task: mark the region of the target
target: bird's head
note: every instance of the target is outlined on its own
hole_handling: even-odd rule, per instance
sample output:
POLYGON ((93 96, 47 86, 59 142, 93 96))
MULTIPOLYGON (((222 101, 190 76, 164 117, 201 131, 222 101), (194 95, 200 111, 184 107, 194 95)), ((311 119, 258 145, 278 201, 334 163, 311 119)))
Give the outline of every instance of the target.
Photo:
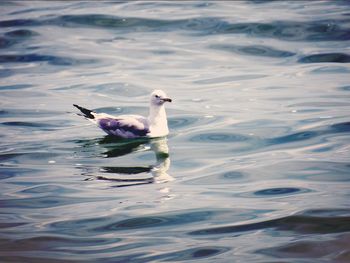
POLYGON ((165 92, 161 90, 156 90, 152 92, 151 97, 151 104, 156 105, 162 105, 166 102, 172 102, 172 99, 168 98, 165 92))

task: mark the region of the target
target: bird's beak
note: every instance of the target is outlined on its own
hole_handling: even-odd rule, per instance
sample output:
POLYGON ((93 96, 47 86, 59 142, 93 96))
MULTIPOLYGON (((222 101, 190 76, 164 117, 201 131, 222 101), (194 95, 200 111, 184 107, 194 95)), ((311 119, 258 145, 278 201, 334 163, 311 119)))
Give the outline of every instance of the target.
POLYGON ((168 98, 162 98, 162 101, 165 102, 172 102, 172 99, 168 98))

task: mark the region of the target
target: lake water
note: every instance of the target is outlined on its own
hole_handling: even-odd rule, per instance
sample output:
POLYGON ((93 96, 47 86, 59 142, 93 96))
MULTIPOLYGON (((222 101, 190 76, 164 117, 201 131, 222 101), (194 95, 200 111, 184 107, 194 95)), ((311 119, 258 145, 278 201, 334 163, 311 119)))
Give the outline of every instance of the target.
POLYGON ((0 209, 0 262, 188 262, 350 262, 350 7, 349 1, 257 1, 116 1, 60 1, 2 1, 0 12, 0 97, 0 209), (113 114, 148 114, 148 95, 155 89, 164 89, 173 100, 167 107, 170 130, 169 137, 150 140, 117 140, 107 136, 95 126, 76 114, 74 103, 102 112, 113 114))

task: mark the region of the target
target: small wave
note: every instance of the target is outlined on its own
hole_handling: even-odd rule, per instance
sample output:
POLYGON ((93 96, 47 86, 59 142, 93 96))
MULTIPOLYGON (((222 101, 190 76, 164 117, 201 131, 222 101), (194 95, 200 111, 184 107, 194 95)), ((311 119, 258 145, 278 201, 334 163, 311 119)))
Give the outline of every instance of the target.
POLYGON ((199 35, 226 34, 246 34, 256 37, 274 38, 291 41, 348 41, 350 38, 349 29, 339 26, 350 21, 345 19, 312 21, 308 23, 293 21, 275 21, 268 23, 248 22, 244 23, 231 23, 216 17, 201 17, 169 20, 134 17, 122 17, 100 14, 80 14, 78 15, 65 15, 47 19, 19 19, 0 21, 0 27, 38 26, 49 25, 53 25, 63 27, 76 27, 80 26, 87 27, 93 27, 109 29, 129 30, 137 28, 140 31, 162 31, 185 30, 194 32, 199 35))
POLYGON ((330 126, 330 130, 331 130, 338 133, 349 132, 350 132, 350 122, 342 122, 344 123, 340 123, 334 124, 330 126))
POLYGON ((5 229, 19 227, 25 225, 27 225, 27 223, 14 223, 8 222, 10 223, 0 223, 0 229, 5 229))
POLYGON ((306 189, 291 187, 279 187, 277 188, 271 188, 267 189, 259 190, 253 193, 254 195, 259 196, 273 196, 288 195, 298 193, 304 193, 309 191, 310 190, 306 189))
POLYGON ((323 63, 327 62, 332 63, 349 63, 350 61, 350 55, 343 53, 325 53, 323 54, 317 54, 305 56, 300 59, 299 60, 300 63, 323 63))
POLYGON ((200 247, 189 248, 191 249, 180 250, 168 253, 163 253, 159 255, 146 257, 143 258, 144 262, 159 261, 157 260, 166 261, 172 261, 181 262, 189 260, 199 260, 211 257, 213 257, 231 250, 231 248, 230 247, 218 246, 198 246, 200 247))
POLYGON ((244 179, 246 176, 244 173, 236 171, 228 171, 223 173, 217 174, 217 173, 210 175, 204 176, 186 181, 187 184, 194 185, 218 185, 222 184, 225 185, 235 183, 240 180, 244 179))
POLYGON ((265 140, 267 144, 268 145, 281 144, 301 141, 308 140, 321 136, 332 134, 341 133, 345 133, 350 132, 350 123, 348 122, 343 122, 345 123, 341 123, 333 124, 328 126, 320 127, 319 129, 302 131, 291 134, 273 138, 267 139, 265 140))
POLYGON ((15 30, 5 33, 5 37, 6 36, 13 38, 29 38, 34 36, 38 36, 40 34, 35 31, 27 29, 18 29, 20 30, 15 30))
POLYGON ((31 127, 36 127, 40 128, 44 127, 48 127, 53 126, 47 123, 30 122, 16 121, 12 121, 10 122, 3 122, 0 124, 4 125, 9 126, 14 126, 31 127))
POLYGON ((42 55, 33 53, 31 54, 19 54, 13 55, 15 54, 7 55, 0 55, 0 63, 14 63, 35 62, 47 62, 50 64, 60 66, 71 66, 81 64, 88 64, 95 63, 98 61, 94 59, 79 59, 64 57, 49 55, 42 55))
POLYGON ((252 36, 259 37, 275 38, 284 40, 295 41, 346 41, 350 39, 350 35, 347 29, 339 26, 343 22, 339 21, 312 21, 308 23, 293 21, 274 21, 270 23, 222 23, 221 27, 215 31, 216 34, 248 34, 252 36))
POLYGON ((191 211, 189 212, 173 214, 159 215, 141 217, 137 217, 120 221, 94 229, 98 232, 120 231, 125 230, 155 227, 169 226, 174 225, 192 224, 196 222, 203 221, 207 219, 215 213, 219 213, 218 211, 212 212, 214 211, 191 211))
MULTIPOLYGON (((13 167, 2 164, 1 166, 0 164, 0 180, 11 178, 16 176, 20 176, 24 175, 33 174, 37 172, 38 172, 38 170, 30 168, 17 167, 13 167)), ((7 159, 12 157, 16 155, 7 155, 2 154, 1 156, 0 154, 0 161, 2 162, 7 159)))
POLYGON ((198 118, 191 116, 185 116, 181 117, 175 117, 169 118, 169 126, 173 129, 180 129, 188 126, 192 126, 194 124, 198 121, 198 118))
POLYGON ((36 31, 31 30, 27 29, 18 29, 20 30, 15 30, 7 32, 2 36, 0 36, 0 49, 8 48, 13 46, 26 40, 39 35, 36 31))
POLYGON ((2 49, 10 47, 18 43, 16 42, 18 41, 12 40, 14 39, 9 39, 4 37, 0 37, 0 49, 2 49))
POLYGON ((318 131, 301 131, 303 132, 298 132, 291 134, 283 136, 273 138, 269 139, 266 139, 266 142, 271 145, 287 143, 302 141, 311 139, 316 137, 322 133, 318 131))
POLYGON ((154 30, 154 29, 161 30, 162 27, 171 26, 184 23, 182 20, 169 20, 153 19, 133 17, 121 17, 108 15, 98 14, 84 14, 80 15, 63 15, 51 20, 47 20, 42 23, 52 24, 67 27, 75 27, 78 25, 86 27, 99 27, 103 28, 124 29, 129 29, 133 28, 138 27, 143 31, 154 30))
POLYGON ((197 80, 192 82, 195 84, 201 84, 199 85, 208 84, 214 84, 232 82, 236 81, 236 82, 244 80, 250 80, 263 78, 267 77, 267 75, 261 74, 245 74, 243 75, 232 75, 220 77, 211 78, 207 79, 203 79, 197 80))
POLYGON ((0 27, 10 27, 27 26, 38 26, 42 24, 37 20, 35 19, 12 19, 14 20, 10 20, 0 21, 0 27))
POLYGON ((233 52, 236 53, 245 55, 258 56, 264 57, 281 58, 288 57, 296 55, 297 54, 289 51, 288 51, 276 49, 272 48, 273 47, 259 45, 241 46, 225 44, 216 44, 218 45, 213 45, 209 47, 220 50, 233 52))
MULTIPOLYGON (((32 87, 32 85, 28 84, 15 84, 17 85, 12 85, 0 86, 0 91, 7 90, 19 90, 26 89, 32 87)), ((0 115, 2 114, 0 110, 0 115)))
POLYGON ((55 207, 73 204, 81 203, 96 202, 100 201, 107 200, 106 198, 74 198, 66 196, 44 196, 40 197, 21 198, 7 199, 0 199, 1 207, 6 208, 22 208, 29 209, 46 208, 55 207))
POLYGON ((52 194, 54 193, 60 195, 64 194, 75 193, 76 191, 72 189, 58 185, 52 184, 45 184, 37 186, 29 187, 20 191, 21 193, 28 194, 39 194, 48 193, 52 194))
POLYGON ((19 129, 26 130, 29 132, 34 130, 47 131, 52 131, 62 129, 62 127, 66 127, 70 125, 69 124, 68 122, 64 120, 50 120, 52 121, 39 122, 19 121, 15 121, 1 122, 0 125, 12 127, 14 129, 19 129))
POLYGON ((131 97, 145 96, 149 93, 146 88, 138 85, 120 82, 115 82, 111 83, 105 83, 98 85, 91 86, 85 87, 85 89, 90 90, 99 94, 105 94, 109 96, 118 96, 130 98, 131 97))
MULTIPOLYGON (((350 221, 349 210, 347 216, 331 217, 318 216, 314 211, 312 216, 308 215, 307 211, 303 213, 298 215, 293 215, 281 218, 253 223, 220 227, 209 228, 198 230, 193 231, 188 234, 193 235, 215 235, 226 234, 250 231, 262 230, 272 228, 276 230, 283 231, 291 231, 296 233, 307 234, 325 234, 338 233, 350 231, 350 221)), ((330 209, 331 211, 335 209, 330 209)))
POLYGON ((190 137, 190 141, 197 142, 215 142, 219 143, 236 142, 243 142, 247 141, 251 139, 250 137, 239 134, 227 133, 202 133, 197 135, 196 135, 191 138, 190 137))
MULTIPOLYGON (((35 118, 42 118, 61 115, 66 113, 64 113, 64 112, 48 110, 31 109, 27 108, 19 109, 11 109, 3 108, 0 112, 0 118, 26 118, 35 116, 35 118)), ((16 89, 16 85, 12 86, 9 86, 9 88, 13 88, 16 89)), ((25 83, 24 85, 26 86, 18 85, 21 87, 27 87, 25 83)))

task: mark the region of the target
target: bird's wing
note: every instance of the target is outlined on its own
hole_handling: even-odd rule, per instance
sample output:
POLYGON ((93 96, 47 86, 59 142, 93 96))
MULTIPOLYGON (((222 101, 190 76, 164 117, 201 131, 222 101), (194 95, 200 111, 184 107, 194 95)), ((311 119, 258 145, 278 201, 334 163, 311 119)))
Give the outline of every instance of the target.
POLYGON ((108 134, 124 138, 131 138, 144 137, 149 133, 149 129, 147 119, 141 116, 133 115, 124 115, 116 117, 111 116, 106 114, 105 115, 101 114, 96 120, 97 125, 108 134))

